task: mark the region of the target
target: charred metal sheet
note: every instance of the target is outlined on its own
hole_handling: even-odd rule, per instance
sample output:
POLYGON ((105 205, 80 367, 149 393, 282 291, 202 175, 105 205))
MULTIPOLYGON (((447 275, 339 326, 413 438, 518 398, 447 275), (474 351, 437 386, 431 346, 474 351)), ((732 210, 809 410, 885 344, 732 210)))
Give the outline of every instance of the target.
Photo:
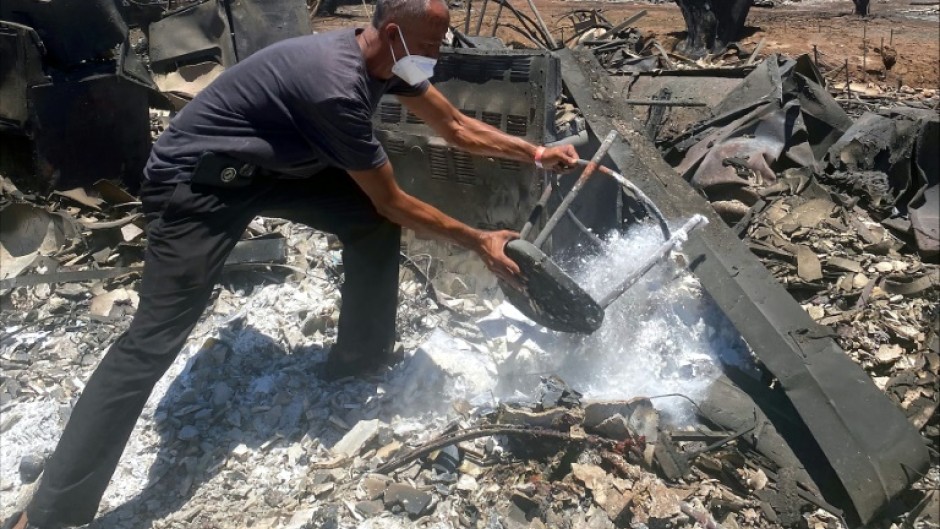
POLYGON ((77 82, 48 84, 32 87, 29 93, 35 126, 32 137, 36 161, 36 176, 41 181, 63 189, 85 185, 103 178, 124 178, 126 184, 135 189, 150 149, 150 127, 147 89, 118 75, 100 75, 77 82))
MULTIPOLYGON (((450 147, 417 117, 412 114, 392 95, 382 99, 375 117, 376 135, 383 144, 400 180, 400 185, 408 192, 439 207, 447 213, 471 225, 490 228, 519 228, 538 199, 541 185, 534 166, 517 162, 470 155, 450 147)), ((506 50, 448 49, 444 48, 435 72, 434 85, 461 111, 515 136, 539 143, 554 140, 554 104, 561 90, 558 60, 546 52, 525 50, 506 50)))
POLYGON ((817 160, 821 160, 829 148, 852 124, 852 120, 824 88, 825 81, 807 54, 795 59, 783 59, 777 56, 768 57, 753 71, 713 109, 715 116, 727 114, 759 102, 775 100, 782 103, 795 97, 799 102, 801 113, 807 122, 808 141, 817 160))
POLYGON ((772 183, 784 169, 803 168, 813 172, 830 146, 852 123, 833 98, 817 82, 819 76, 812 64, 801 60, 782 60, 772 56, 754 70, 714 108, 718 118, 703 121, 668 143, 665 158, 671 162, 682 177, 704 192, 711 201, 736 200, 750 207, 761 197, 751 186, 754 180, 772 183))
POLYGON ((49 82, 43 70, 42 63, 43 46, 38 34, 30 27, 8 22, 0 22, 0 130, 19 132, 24 128, 29 117, 27 105, 27 90, 29 86, 49 82))
POLYGON ((113 58, 115 48, 126 41, 128 28, 116 5, 115 0, 52 0, 46 1, 24 0, 4 0, 0 5, 0 19, 25 25, 35 29, 46 46, 50 65, 60 68, 78 65, 85 61, 109 60, 113 58))
MULTIPOLYGON (((684 75, 683 72, 698 72, 698 70, 685 70, 663 71, 625 76, 611 76, 610 81, 625 97, 633 99, 645 99, 656 97, 665 89, 669 90, 671 99, 683 101, 698 101, 706 104, 706 107, 686 107, 670 108, 663 123, 666 128, 676 131, 686 130, 692 125, 713 116, 711 109, 718 105, 728 93, 739 85, 746 74, 743 70, 737 69, 739 76, 719 75, 705 77, 684 75), (702 90, 702 86, 708 86, 709 90, 702 90)), ((642 107, 633 107, 633 115, 638 119, 645 119, 654 109, 642 107)))
POLYGON ((236 56, 239 61, 243 60, 260 49, 283 39, 311 33, 306 2, 295 0, 232 0, 227 4, 231 14, 231 20, 235 43, 236 56))
MULTIPOLYGON (((851 522, 868 522, 891 500, 928 470, 928 452, 918 433, 893 404, 874 385, 869 376, 838 347, 829 330, 816 324, 716 215, 712 208, 664 162, 622 105, 617 102, 618 93, 612 89, 602 69, 590 55, 562 49, 562 72, 566 88, 584 113, 593 134, 617 128, 625 140, 615 142, 609 153, 610 160, 672 218, 701 214, 712 220, 707 228, 694 233, 683 248, 693 272, 775 379, 811 435, 800 429, 780 429, 828 501, 846 510, 851 522)), ((767 407, 765 411, 775 424, 794 419, 767 407)))
POLYGON ((174 69, 179 64, 198 62, 212 60, 226 66, 231 66, 237 62, 227 15, 222 5, 215 0, 209 0, 193 5, 168 14, 164 18, 149 25, 148 30, 149 50, 152 68, 159 73, 174 69))

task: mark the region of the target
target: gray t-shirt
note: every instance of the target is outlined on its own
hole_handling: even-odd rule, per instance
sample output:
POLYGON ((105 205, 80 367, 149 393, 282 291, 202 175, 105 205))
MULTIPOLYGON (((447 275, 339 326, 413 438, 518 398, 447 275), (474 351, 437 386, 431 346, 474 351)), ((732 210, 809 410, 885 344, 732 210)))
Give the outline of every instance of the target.
POLYGON ((383 81, 369 76, 356 36, 362 29, 344 29, 325 33, 288 39, 267 47, 228 69, 198 95, 175 117, 154 145, 144 172, 146 179, 157 182, 188 181, 199 158, 206 151, 228 154, 241 161, 296 177, 310 176, 327 167, 337 167, 346 170, 369 170, 383 165, 388 158, 374 134, 371 118, 383 93, 409 96, 423 94, 429 86, 427 82, 413 87, 396 77, 383 81))

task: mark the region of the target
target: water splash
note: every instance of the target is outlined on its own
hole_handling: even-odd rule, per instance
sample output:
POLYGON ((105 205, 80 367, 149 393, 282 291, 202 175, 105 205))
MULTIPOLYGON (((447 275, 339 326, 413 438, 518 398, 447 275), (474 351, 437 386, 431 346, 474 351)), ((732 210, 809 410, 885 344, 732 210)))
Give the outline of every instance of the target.
MULTIPOLYGON (((681 393, 696 401, 702 398, 710 385, 720 374, 722 360, 739 361, 747 356, 747 349, 740 337, 718 308, 704 294, 696 279, 685 269, 670 260, 656 266, 608 308, 601 328, 590 336, 575 336, 549 332, 527 325, 518 313, 504 307, 481 325, 491 337, 506 328, 506 349, 515 351, 497 361, 501 375, 498 395, 504 397, 532 392, 534 375, 555 373, 590 399, 626 399, 634 397, 681 393)), ((564 265, 579 285, 596 299, 601 299, 634 270, 663 243, 663 236, 657 227, 643 224, 623 234, 610 234, 600 252, 579 256, 564 265)), ((692 412, 683 399, 663 399, 656 406, 681 422, 689 420, 692 412)))

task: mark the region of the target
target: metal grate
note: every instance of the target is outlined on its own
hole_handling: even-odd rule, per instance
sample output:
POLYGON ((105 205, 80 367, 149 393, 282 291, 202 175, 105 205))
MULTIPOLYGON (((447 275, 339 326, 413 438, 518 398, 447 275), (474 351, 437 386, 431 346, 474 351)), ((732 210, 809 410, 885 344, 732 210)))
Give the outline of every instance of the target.
POLYGON ((497 128, 502 128, 501 121, 502 123, 502 116, 500 113, 492 112, 487 112, 482 112, 481 121, 497 128))
POLYGON ((423 122, 419 117, 412 113, 413 112, 408 111, 406 114, 406 123, 417 124, 422 124, 423 122))
POLYGON ((523 137, 527 135, 527 120, 525 116, 511 115, 507 115, 507 121, 506 132, 511 135, 523 137))
POLYGON ((470 117, 475 118, 477 117, 477 113, 476 110, 468 109, 460 109, 460 112, 465 115, 470 117))
POLYGON ((474 167, 472 156, 460 151, 452 151, 455 167, 456 179, 458 183, 466 185, 477 185, 478 181, 474 167))
POLYGON ((388 138, 385 143, 385 149, 388 154, 397 155, 405 154, 406 150, 406 145, 404 140, 392 138, 388 138))
POLYGON ((513 59, 509 68, 510 72, 509 79, 512 82, 526 82, 529 80, 532 61, 532 57, 519 57, 513 59))
POLYGON ((446 181, 450 180, 449 175, 450 172, 447 154, 447 150, 445 147, 429 145, 429 160, 431 176, 432 179, 446 181))
POLYGON ((502 170, 511 171, 515 172, 521 170, 521 165, 518 161, 503 159, 499 158, 501 159, 497 159, 500 167, 502 170))
POLYGON ((384 102, 379 105, 379 118, 382 123, 399 123, 401 119, 401 113, 402 107, 399 103, 384 102))

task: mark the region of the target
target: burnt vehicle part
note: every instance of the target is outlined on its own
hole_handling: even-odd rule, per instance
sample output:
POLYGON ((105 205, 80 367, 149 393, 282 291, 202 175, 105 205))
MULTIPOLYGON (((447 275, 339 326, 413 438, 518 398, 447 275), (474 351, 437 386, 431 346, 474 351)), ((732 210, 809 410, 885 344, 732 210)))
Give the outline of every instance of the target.
POLYGON ((607 153, 613 168, 629 168, 628 176, 669 216, 678 217, 698 213, 711 220, 707 227, 692 234, 683 247, 693 273, 755 353, 794 409, 791 415, 759 404, 796 453, 828 502, 844 509, 851 524, 867 523, 897 495, 905 490, 929 468, 928 451, 919 434, 894 405, 875 387, 868 375, 841 350, 827 329, 816 324, 727 226, 723 224, 709 204, 667 165, 630 116, 625 104, 620 103, 604 71, 591 54, 572 50, 561 50, 562 73, 566 89, 583 112, 597 143, 596 131, 614 128, 630 141, 617 140, 607 153), (786 427, 796 416, 801 420, 799 426, 786 427))

